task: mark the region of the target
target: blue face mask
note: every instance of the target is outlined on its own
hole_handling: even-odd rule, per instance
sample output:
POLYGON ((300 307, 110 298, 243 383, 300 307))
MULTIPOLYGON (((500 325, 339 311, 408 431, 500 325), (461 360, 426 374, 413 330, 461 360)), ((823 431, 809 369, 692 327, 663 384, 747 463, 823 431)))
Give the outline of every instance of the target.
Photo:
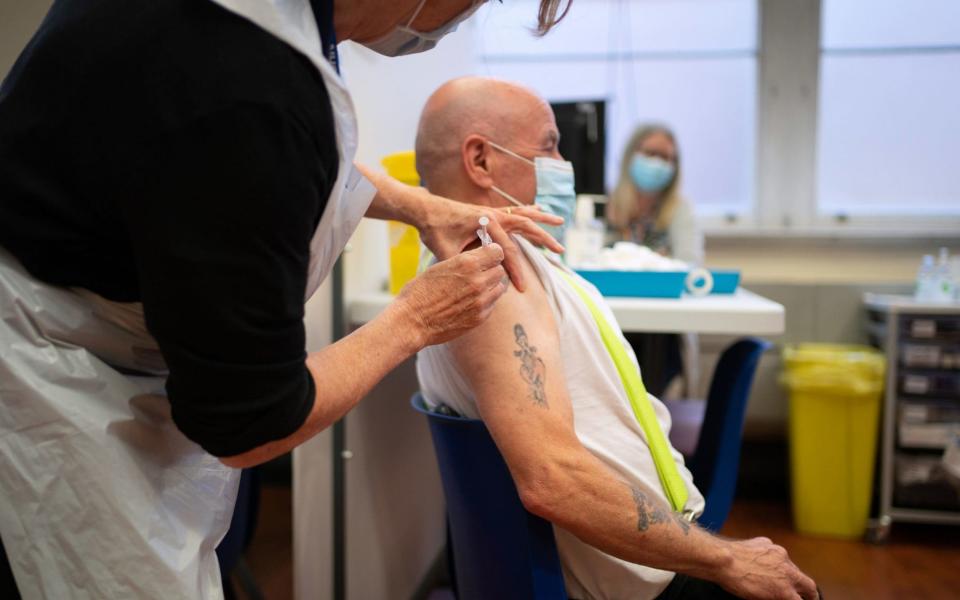
MULTIPOLYGON (((493 142, 488 142, 494 148, 534 166, 536 175, 537 189, 534 202, 545 213, 561 217, 565 220, 562 225, 555 226, 538 223, 538 225, 562 243, 565 232, 572 220, 576 204, 575 182, 573 166, 571 162, 545 157, 535 157, 533 161, 493 142)), ((493 190, 517 206, 526 206, 496 186, 492 186, 493 190)))
POLYGON ((629 170, 631 178, 638 189, 645 192, 654 193, 662 191, 672 182, 675 174, 675 168, 672 164, 657 157, 651 157, 641 154, 636 154, 632 159, 629 170))

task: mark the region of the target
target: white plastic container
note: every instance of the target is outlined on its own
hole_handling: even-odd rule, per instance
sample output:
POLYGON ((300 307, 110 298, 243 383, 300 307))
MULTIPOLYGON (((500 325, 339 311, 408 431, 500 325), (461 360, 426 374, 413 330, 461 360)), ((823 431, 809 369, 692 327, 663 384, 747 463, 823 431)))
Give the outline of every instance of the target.
POLYGON ((577 199, 574 221, 566 231, 564 242, 566 248, 565 263, 574 268, 597 264, 603 247, 604 229, 602 222, 594 217, 594 203, 591 197, 581 194, 577 199))
POLYGON ((949 263, 949 254, 947 248, 941 247, 939 251, 939 257, 934 272, 934 281, 931 301, 939 303, 950 303, 954 301, 955 297, 955 289, 956 285, 952 275, 949 263))

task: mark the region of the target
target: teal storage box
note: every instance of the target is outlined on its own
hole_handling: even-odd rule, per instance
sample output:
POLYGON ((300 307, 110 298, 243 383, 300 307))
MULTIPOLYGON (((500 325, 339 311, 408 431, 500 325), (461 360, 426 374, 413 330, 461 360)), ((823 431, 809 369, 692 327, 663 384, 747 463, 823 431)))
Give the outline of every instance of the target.
POLYGON ((581 270, 576 272, 596 287, 604 296, 621 297, 680 298, 683 292, 687 274, 684 270, 675 272, 643 271, 589 270, 581 270))
MULTIPOLYGON (((577 270, 578 274, 591 283, 605 296, 612 297, 681 298, 684 292, 688 273, 684 271, 629 271, 607 270, 577 270)), ((713 287, 710 294, 734 294, 739 287, 740 272, 736 270, 710 270, 713 277, 713 287)))
POLYGON ((740 274, 739 270, 710 270, 714 280, 713 288, 710 294, 731 294, 735 293, 739 286, 740 274))

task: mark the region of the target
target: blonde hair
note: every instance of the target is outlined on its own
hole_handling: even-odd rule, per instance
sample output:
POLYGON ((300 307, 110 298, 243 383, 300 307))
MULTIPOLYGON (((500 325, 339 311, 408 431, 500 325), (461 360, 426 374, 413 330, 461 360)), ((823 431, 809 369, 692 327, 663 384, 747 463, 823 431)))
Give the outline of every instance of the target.
POLYGON ((680 155, 675 136, 669 128, 660 124, 642 124, 632 134, 626 146, 622 157, 619 178, 607 205, 606 213, 607 221, 611 227, 621 232, 629 228, 630 224, 639 217, 636 199, 637 191, 630 174, 630 166, 634 155, 638 150, 643 141, 652 135, 658 133, 665 135, 672 143, 676 151, 674 164, 675 172, 672 180, 668 186, 659 193, 654 209, 656 216, 655 229, 661 231, 668 229, 681 199, 679 192, 680 170, 680 155))

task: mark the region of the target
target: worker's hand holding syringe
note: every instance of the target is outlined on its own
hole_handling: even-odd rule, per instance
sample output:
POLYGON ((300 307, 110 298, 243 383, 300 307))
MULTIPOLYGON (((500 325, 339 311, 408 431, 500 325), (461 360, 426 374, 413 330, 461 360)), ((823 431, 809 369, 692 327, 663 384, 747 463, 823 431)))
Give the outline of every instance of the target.
POLYGON ((520 235, 535 245, 562 254, 564 247, 539 225, 562 225, 563 218, 543 212, 536 205, 506 207, 502 209, 493 209, 460 202, 432 194, 424 188, 406 185, 386 175, 356 164, 357 169, 371 181, 378 191, 365 215, 371 218, 396 220, 412 225, 418 229, 422 241, 439 261, 444 261, 460 254, 476 240, 475 232, 478 219, 483 215, 489 218, 488 232, 492 241, 503 249, 503 265, 515 287, 522 292, 525 288, 522 273, 522 252, 509 234, 520 235))
POLYGON ((507 288, 506 275, 518 290, 523 291, 522 252, 510 234, 516 234, 539 246, 561 253, 564 247, 537 224, 560 225, 564 219, 540 211, 536 205, 495 209, 458 202, 432 194, 423 188, 408 186, 382 174, 373 172, 357 165, 378 190, 366 214, 368 217, 401 221, 416 226, 423 242, 439 261, 406 285, 390 309, 406 322, 403 331, 409 333, 413 345, 419 347, 441 343, 457 337, 487 319, 495 303, 507 288), (464 250, 477 242, 477 223, 482 216, 489 221, 484 227, 488 243, 469 251, 464 250))
POLYGON ((494 240, 488 228, 495 222, 486 214, 482 214, 473 221, 479 227, 473 230, 480 243, 480 247, 464 252, 435 264, 408 284, 397 299, 396 304, 410 306, 419 326, 412 328, 426 333, 422 345, 438 344, 456 337, 486 320, 495 303, 506 290, 510 281, 503 265, 504 251, 494 240))
POLYGON ((461 253, 478 241, 476 232, 479 218, 485 217, 489 220, 486 231, 491 241, 503 249, 504 256, 503 265, 515 287, 522 292, 525 288, 521 267, 523 259, 521 250, 510 234, 520 235, 535 245, 562 254, 564 247, 538 224, 557 225, 564 223, 562 218, 543 212, 537 206, 513 207, 502 210, 439 199, 431 209, 425 225, 418 225, 422 241, 441 262, 461 253))

